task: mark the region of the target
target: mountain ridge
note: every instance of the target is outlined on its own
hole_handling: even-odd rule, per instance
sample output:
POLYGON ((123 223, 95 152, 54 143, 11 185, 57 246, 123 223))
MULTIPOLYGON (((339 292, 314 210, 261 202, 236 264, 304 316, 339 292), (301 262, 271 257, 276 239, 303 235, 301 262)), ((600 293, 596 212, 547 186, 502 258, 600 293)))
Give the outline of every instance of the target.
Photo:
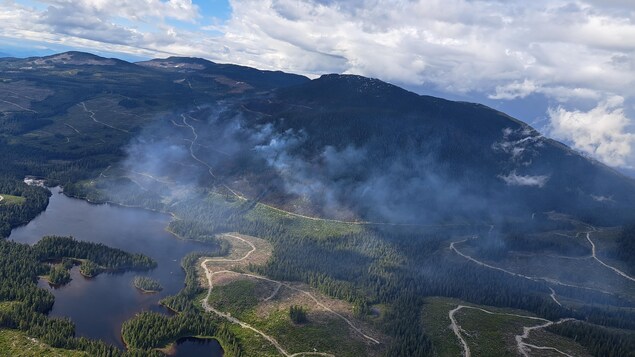
MULTIPOLYGON (((45 210, 51 193, 44 187, 28 186, 25 177, 37 177, 50 186, 63 186, 63 194, 95 203, 114 203, 125 217, 112 222, 98 214, 84 234, 116 237, 137 251, 154 230, 142 233, 133 229, 141 224, 131 206, 169 214, 156 223, 179 238, 218 244, 218 252, 194 253, 182 259, 186 286, 167 275, 162 284, 184 289, 161 301, 178 313, 169 317, 150 311, 134 315, 123 325, 104 326, 108 332, 121 331, 125 342, 139 354, 150 353, 189 334, 217 336, 226 352, 259 357, 271 342, 283 355, 313 350, 338 355, 350 344, 351 323, 335 325, 309 308, 301 325, 293 322, 293 311, 318 300, 305 298, 317 291, 337 300, 337 316, 360 317, 360 329, 379 342, 370 352, 393 357, 461 353, 460 340, 503 353, 511 353, 509 340, 497 338, 520 328, 531 318, 562 329, 548 331, 576 349, 566 349, 550 335, 543 341, 534 335, 531 342, 579 355, 586 350, 609 356, 632 350, 628 333, 635 328, 633 286, 635 228, 616 228, 635 219, 635 182, 545 136, 521 121, 483 105, 420 95, 370 77, 330 74, 315 79, 193 59, 159 59, 141 65, 72 52, 45 58, 0 59, 0 196, 0 234, 4 237, 45 210), (92 233, 119 222, 130 222, 131 235, 92 233), (235 323, 227 330, 221 321, 237 322, 267 338, 261 343, 235 323), (227 272, 212 271, 211 261, 232 260, 227 272), (204 304, 218 319, 197 309, 203 289, 210 295, 204 304), (289 311, 289 288, 302 297, 289 311), (219 301, 210 284, 223 296, 227 292, 240 298, 219 301), (249 245, 218 241, 230 235, 249 245), (497 324, 482 328, 480 313, 497 324), (218 321, 220 330, 205 332, 187 327, 215 328, 218 321), (308 327, 313 337, 309 342, 300 335, 308 327), (230 281, 249 277, 249 286, 230 281), (215 273, 229 275, 212 282, 215 273), (470 306, 471 316, 458 311, 470 306), (264 284, 256 288, 254 276, 264 284), (260 315, 260 307, 273 308, 260 315)), ((8 277, 0 293, 4 293, 3 328, 19 328, 29 336, 55 346, 85 350, 90 354, 129 354, 94 341, 76 339, 72 322, 46 318, 54 300, 35 284, 49 269, 29 245, 5 240, 1 267, 8 277), (32 267, 25 273, 17 265, 32 267)), ((130 281, 123 277, 119 289, 130 289, 130 281)), ((360 348, 349 348, 347 356, 359 356, 360 348)), ((166 258, 179 268, 170 248, 166 258)), ((71 269, 64 262, 54 269, 71 269)))
MULTIPOLYGON (((313 213, 329 215, 325 195, 345 211, 361 209, 363 215, 387 200, 400 207, 399 201, 420 197, 420 202, 407 210, 430 213, 425 207, 430 202, 447 216, 461 204, 462 194, 471 199, 461 211, 485 211, 487 206, 504 206, 517 214, 528 214, 526 210, 548 211, 561 209, 585 216, 599 210, 608 218, 628 216, 622 211, 635 206, 635 187, 632 181, 607 166, 584 157, 563 144, 544 137, 526 123, 482 104, 451 100, 418 94, 377 79, 345 74, 327 74, 312 80, 302 76, 214 62, 198 58, 172 57, 132 63, 81 52, 66 52, 44 57, 0 60, 0 66, 10 69, 7 73, 37 83, 52 94, 38 101, 24 100, 6 107, 12 110, 22 106, 21 115, 34 115, 41 125, 56 125, 73 106, 106 97, 122 110, 132 110, 138 115, 162 111, 189 110, 191 115, 208 124, 196 128, 204 141, 215 142, 215 136, 239 124, 244 133, 233 132, 217 145, 221 152, 227 146, 239 147, 241 151, 227 157, 206 151, 208 165, 224 168, 227 173, 221 182, 236 182, 237 187, 252 198, 259 197, 269 203, 315 211, 314 205, 324 206, 313 213), (385 186, 375 187, 376 181, 388 182, 390 194, 360 204, 385 186), (338 160, 343 160, 349 169, 343 171, 338 160), (294 143, 286 147, 273 147, 284 142, 294 143), (448 193, 449 197, 434 196, 440 192, 448 193), (407 188, 414 190, 401 198, 407 188), (241 134, 261 139, 245 139, 241 134)), ((132 134, 121 136, 123 145, 149 124, 129 117, 120 123, 132 134)), ((169 122, 162 135, 168 135, 175 127, 169 122)))

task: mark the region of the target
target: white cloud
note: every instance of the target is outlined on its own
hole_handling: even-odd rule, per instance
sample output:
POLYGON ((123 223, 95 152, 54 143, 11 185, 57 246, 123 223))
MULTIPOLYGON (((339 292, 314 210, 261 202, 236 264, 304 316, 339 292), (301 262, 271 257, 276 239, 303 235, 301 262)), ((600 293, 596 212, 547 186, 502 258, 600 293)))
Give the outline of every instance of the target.
POLYGON ((40 10, 8 2, 2 3, 0 13, 5 12, 7 20, 0 32, 9 37, 54 38, 61 42, 96 41, 150 51, 200 56, 266 68, 283 69, 300 73, 345 72, 372 76, 402 84, 415 85, 428 84, 449 92, 486 92, 496 99, 521 98, 537 91, 549 96, 557 92, 558 97, 586 95, 592 90, 633 95, 633 61, 635 26, 627 13, 615 11, 620 2, 604 5, 600 2, 560 1, 501 1, 436 0, 395 2, 391 0, 366 0, 350 1, 328 0, 232 0, 232 17, 223 25, 204 18, 191 0, 40 0, 49 7, 40 10), (199 23, 201 30, 165 26, 165 19, 199 23), (221 36, 207 33, 210 24, 221 36))
POLYGON ((531 80, 525 79, 522 83, 517 81, 504 85, 496 86, 496 92, 494 95, 490 95, 489 98, 494 99, 507 99, 507 100, 519 98, 523 98, 537 91, 539 87, 531 80))
POLYGON ((586 112, 577 110, 569 111, 562 107, 549 108, 550 123, 546 131, 552 136, 571 143, 574 148, 612 166, 628 166, 632 151, 632 147, 635 141, 635 136, 628 132, 630 121, 625 115, 623 109, 624 99, 619 96, 613 96, 600 103, 594 108, 586 112))
POLYGON ((549 179, 549 176, 543 175, 538 175, 534 176, 530 175, 519 175, 515 172, 517 171, 513 171, 507 175, 499 175, 498 177, 502 179, 507 185, 512 186, 524 186, 537 187, 542 188, 546 184, 549 179))
POLYGON ((128 46, 127 52, 149 51, 199 56, 265 68, 281 69, 302 73, 343 72, 360 74, 408 85, 428 84, 445 91, 489 93, 493 99, 516 99, 537 92, 563 100, 570 96, 588 96, 598 91, 616 93, 629 97, 633 95, 635 36, 635 26, 628 13, 616 11, 616 7, 633 8, 618 0, 608 3, 596 1, 502 1, 436 0, 395 2, 391 0, 304 0, 231 0, 232 16, 225 24, 211 23, 190 0, 39 0, 47 6, 44 10, 8 2, 0 3, 0 18, 5 20, 0 32, 4 36, 83 44, 90 40, 116 46, 128 46), (196 23, 201 30, 165 25, 167 19, 196 23), (203 29, 210 26, 222 34, 214 36, 203 29))
POLYGON ((110 0, 41 0, 39 1, 49 5, 47 12, 53 9, 60 10, 68 10, 68 16, 73 16, 79 21, 83 20, 81 14, 91 14, 105 18, 118 17, 142 22, 146 22, 153 18, 163 19, 170 18, 179 20, 192 22, 200 16, 197 6, 193 4, 191 0, 110 0))

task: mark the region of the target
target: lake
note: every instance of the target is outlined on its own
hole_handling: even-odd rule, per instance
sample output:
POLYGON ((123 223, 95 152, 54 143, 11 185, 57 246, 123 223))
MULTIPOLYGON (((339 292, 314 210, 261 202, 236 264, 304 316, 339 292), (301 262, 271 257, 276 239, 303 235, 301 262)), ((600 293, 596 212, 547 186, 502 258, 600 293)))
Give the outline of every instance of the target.
POLYGON ((178 341, 174 350, 169 353, 169 356, 176 357, 188 357, 199 356, 203 357, 208 356, 222 356, 223 351, 219 343, 213 339, 205 339, 193 338, 185 338, 178 341))
MULTIPOLYGON (((46 235, 72 236, 78 240, 101 243, 130 252, 144 254, 156 260, 158 264, 157 268, 146 272, 103 273, 93 278, 82 277, 77 266, 71 270, 72 281, 64 286, 56 288, 41 280, 39 286, 51 291, 55 297, 55 303, 49 316, 69 317, 76 325, 76 335, 105 341, 124 349, 120 334, 122 323, 139 312, 149 310, 169 314, 167 309, 159 305, 158 301, 167 296, 176 294, 184 285, 185 274, 180 265, 181 259, 192 251, 212 251, 218 248, 214 245, 178 239, 164 229, 170 221, 170 215, 139 209, 123 207, 107 204, 93 204, 63 195, 60 188, 51 188, 52 194, 47 209, 28 224, 13 230, 9 239, 23 243, 34 244, 46 235), (132 281, 136 275, 147 276, 159 281, 164 288, 161 292, 153 294, 143 294, 133 286, 132 281)), ((193 346, 200 349, 193 354, 185 354, 179 348, 187 349, 191 347, 187 342, 176 347, 179 356, 222 356, 218 342, 213 340, 193 346), (200 348, 207 348, 209 353, 201 354, 200 348)))

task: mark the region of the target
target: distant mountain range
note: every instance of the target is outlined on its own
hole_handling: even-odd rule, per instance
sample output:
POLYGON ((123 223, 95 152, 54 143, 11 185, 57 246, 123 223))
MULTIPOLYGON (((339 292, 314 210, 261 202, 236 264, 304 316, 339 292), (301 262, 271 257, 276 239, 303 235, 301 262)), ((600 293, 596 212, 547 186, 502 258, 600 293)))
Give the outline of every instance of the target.
MULTIPOLYGON (((190 147, 210 168, 192 174, 199 183, 233 191, 290 210, 332 217, 379 220, 402 223, 476 220, 487 222, 514 217, 530 217, 536 212, 557 211, 598 223, 615 224, 631 219, 635 201, 635 181, 544 136, 523 122, 485 106, 415 94, 380 80, 350 75, 326 75, 314 80, 297 75, 213 62, 195 58, 175 57, 132 63, 75 51, 48 56, 22 59, 0 58, 0 97, 11 103, 1 105, 4 150, 19 149, 50 161, 86 159, 68 151, 99 156, 113 154, 113 162, 130 156, 131 141, 139 151, 139 142, 150 142, 143 136, 150 132, 171 144, 183 146, 191 132, 185 126, 196 124, 197 146, 190 147), (28 133, 67 131, 69 136, 77 134, 67 127, 81 111, 80 103, 105 119, 87 123, 109 135, 110 152, 99 151, 92 140, 67 140, 77 147, 49 145, 45 156, 41 153, 44 143, 28 133), (120 123, 119 131, 99 125, 99 121, 120 123)), ((152 169, 165 174, 178 171, 165 163, 152 169)))

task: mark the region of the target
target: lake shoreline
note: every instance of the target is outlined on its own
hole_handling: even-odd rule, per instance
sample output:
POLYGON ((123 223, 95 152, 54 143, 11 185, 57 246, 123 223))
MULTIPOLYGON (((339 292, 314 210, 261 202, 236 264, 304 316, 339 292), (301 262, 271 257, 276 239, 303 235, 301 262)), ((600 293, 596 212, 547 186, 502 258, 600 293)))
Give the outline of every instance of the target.
POLYGON ((93 277, 86 277, 77 269, 71 269, 71 281, 65 285, 52 287, 42 278, 37 285, 55 295, 55 302, 48 316, 68 318, 75 322, 77 336, 98 339, 122 349, 126 348, 121 335, 121 325, 141 311, 150 311, 168 315, 176 313, 158 302, 167 297, 175 295, 184 287, 185 273, 180 264, 183 257, 192 252, 204 252, 218 249, 219 245, 212 242, 201 242, 180 238, 166 229, 174 215, 155 210, 106 202, 91 202, 87 199, 65 195, 61 186, 49 187, 52 194, 46 209, 25 225, 13 229, 8 239, 16 242, 34 245, 45 235, 72 236, 77 240, 100 243, 129 252, 147 255, 159 264, 152 270, 136 271, 106 270, 93 277), (136 274, 160 281, 164 289, 159 292, 145 292, 132 286, 132 280, 136 274), (96 304, 101 308, 95 309, 96 304))

